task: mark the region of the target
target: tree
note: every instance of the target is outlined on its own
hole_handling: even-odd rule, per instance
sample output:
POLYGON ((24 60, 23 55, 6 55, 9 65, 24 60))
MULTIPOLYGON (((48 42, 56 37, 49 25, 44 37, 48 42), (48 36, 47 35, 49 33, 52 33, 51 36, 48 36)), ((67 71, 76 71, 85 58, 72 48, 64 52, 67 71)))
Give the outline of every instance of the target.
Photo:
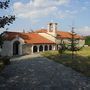
POLYGON ((90 46, 90 36, 85 36, 85 44, 90 46))
POLYGON ((72 27, 71 36, 72 36, 71 39, 71 46, 70 50, 72 51, 72 60, 74 57, 74 52, 78 50, 78 48, 76 46, 76 41, 75 37, 76 33, 74 31, 74 27, 72 27))
MULTIPOLYGON (((7 25, 10 25, 10 22, 12 24, 15 19, 15 15, 11 16, 13 15, 6 15, 8 16, 4 16, 0 17, 0 28, 4 28, 6 24, 7 25)), ((6 9, 10 6, 9 5, 10 0, 6 0, 4 1, 0 1, 0 9, 6 9)))
MULTIPOLYGON (((8 16, 5 15, 1 17, 0 15, 0 28, 4 28, 6 26, 4 25, 9 25, 13 23, 14 20, 15 22, 15 15, 6 15, 8 16)), ((10 6, 9 5, 10 0, 2 0, 4 1, 0 1, 0 9, 6 9, 10 6)), ((3 34, 0 34, 0 46, 2 44, 2 40, 3 40, 1 35, 3 34)))
POLYGON ((62 55, 65 51, 66 50, 65 43, 64 44, 62 37, 61 39, 60 46, 58 51, 60 55, 61 54, 62 55))
POLYGON ((9 5, 10 0, 5 0, 7 1, 3 0, 5 1, 0 1, 0 7, 1 9, 5 9, 10 6, 9 5))

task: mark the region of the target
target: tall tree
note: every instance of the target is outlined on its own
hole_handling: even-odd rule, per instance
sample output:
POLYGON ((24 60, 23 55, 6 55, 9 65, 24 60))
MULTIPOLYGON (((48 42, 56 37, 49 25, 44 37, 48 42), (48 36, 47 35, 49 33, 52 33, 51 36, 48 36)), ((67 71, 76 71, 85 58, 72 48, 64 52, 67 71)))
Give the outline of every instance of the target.
POLYGON ((74 52, 77 50, 76 45, 76 41, 75 37, 76 33, 74 31, 74 27, 72 27, 71 34, 72 38, 71 36, 71 46, 72 56, 72 60, 74 56, 74 52))
MULTIPOLYGON (((9 25, 13 23, 14 20, 15 22, 15 15, 8 15, 6 16, 5 14, 4 16, 0 16, 0 28, 4 28, 6 26, 4 25, 9 25)), ((3 10, 8 8, 9 6, 10 0, 0 0, 0 9, 4 9, 3 10)), ((0 45, 2 45, 3 37, 2 39, 2 34, 0 34, 0 45)))
MULTIPOLYGON (((12 24, 15 19, 15 16, 13 15, 6 15, 8 16, 3 16, 1 17, 0 15, 0 28, 4 28, 6 24, 7 25, 10 25, 10 22, 12 24)), ((10 0, 2 0, 4 1, 0 1, 0 9, 6 9, 10 6, 9 5, 10 0)))

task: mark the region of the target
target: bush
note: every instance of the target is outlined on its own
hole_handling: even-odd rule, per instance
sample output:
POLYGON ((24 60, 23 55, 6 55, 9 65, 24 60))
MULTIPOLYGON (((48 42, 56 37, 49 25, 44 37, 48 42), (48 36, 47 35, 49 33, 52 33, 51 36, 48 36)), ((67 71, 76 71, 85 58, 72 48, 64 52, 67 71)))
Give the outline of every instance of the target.
POLYGON ((0 72, 5 66, 1 58, 0 59, 0 72))
POLYGON ((10 63, 10 57, 6 56, 4 57, 2 57, 2 62, 3 60, 4 65, 9 65, 10 63))
POLYGON ((90 36, 86 36, 85 39, 85 44, 90 46, 90 36))
POLYGON ((59 51, 58 49, 59 54, 63 54, 65 52, 66 48, 65 44, 60 44, 59 51))

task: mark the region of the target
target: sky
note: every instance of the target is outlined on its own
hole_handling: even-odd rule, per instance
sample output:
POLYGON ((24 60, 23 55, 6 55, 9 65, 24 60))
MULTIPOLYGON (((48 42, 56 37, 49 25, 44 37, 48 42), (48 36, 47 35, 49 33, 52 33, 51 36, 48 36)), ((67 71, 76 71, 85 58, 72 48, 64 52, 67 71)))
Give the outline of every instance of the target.
POLYGON ((58 23, 58 30, 65 31, 71 32, 70 31, 72 26, 76 28, 75 29, 74 31, 79 34, 84 35, 90 35, 90 0, 10 0, 10 7, 8 9, 4 10, 0 10, 0 16, 7 15, 14 15, 16 16, 16 20, 9 26, 5 26, 5 28, 0 30, 0 32, 5 31, 7 27, 8 29, 8 31, 21 31, 25 30, 27 32, 31 32, 29 31, 34 30, 32 31, 43 28, 47 28, 47 24, 50 22, 53 22, 58 23))

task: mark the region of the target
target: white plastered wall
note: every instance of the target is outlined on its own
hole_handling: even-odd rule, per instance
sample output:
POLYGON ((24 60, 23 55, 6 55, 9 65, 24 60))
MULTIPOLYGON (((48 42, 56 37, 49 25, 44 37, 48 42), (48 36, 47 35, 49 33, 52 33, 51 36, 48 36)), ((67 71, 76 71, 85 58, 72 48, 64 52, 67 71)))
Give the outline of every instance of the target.
POLYGON ((15 41, 19 41, 20 42, 19 47, 19 55, 22 55, 22 45, 24 44, 24 40, 22 38, 18 37, 17 37, 11 41, 4 41, 1 54, 3 56, 13 56, 13 44, 15 41))
POLYGON ((56 42, 56 38, 53 36, 46 33, 40 33, 38 34, 46 38, 47 39, 52 40, 50 41, 56 42))

